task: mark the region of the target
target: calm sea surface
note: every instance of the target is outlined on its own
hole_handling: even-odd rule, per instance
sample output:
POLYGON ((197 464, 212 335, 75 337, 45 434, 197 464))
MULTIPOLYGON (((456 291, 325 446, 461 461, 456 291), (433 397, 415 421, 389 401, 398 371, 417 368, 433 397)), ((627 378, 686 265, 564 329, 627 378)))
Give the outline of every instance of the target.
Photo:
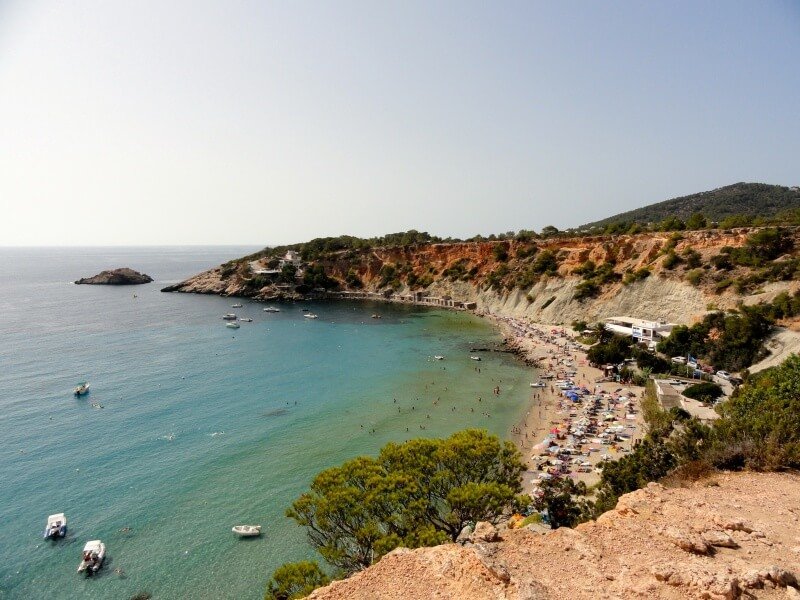
POLYGON ((486 353, 480 363, 469 360, 469 349, 499 340, 496 331, 472 315, 411 307, 333 302, 281 305, 281 314, 264 313, 263 305, 242 300, 243 308, 231 309, 236 299, 160 293, 159 288, 256 248, 172 248, 0 249, 0 598, 124 599, 146 590, 159 599, 260 599, 271 571, 283 562, 313 556, 301 531, 283 512, 319 471, 361 454, 375 454, 383 444, 416 436, 442 436, 472 425, 503 435, 524 412, 530 392, 528 371, 506 354, 486 353), (133 287, 75 286, 69 281, 122 265, 150 274, 157 282, 133 287), (85 541, 100 538, 107 544, 108 558, 100 575, 89 580, 75 573, 85 541), (70 531, 65 540, 46 544, 40 536, 48 513, 66 512, 70 531), (239 523, 261 523, 266 534, 259 539, 238 540, 229 529, 239 523), (254 318, 237 330, 227 329, 220 317, 227 311, 254 318), (83 379, 92 382, 90 395, 76 399, 71 390, 83 379), (315 322, 303 318, 300 309, 308 307, 320 316, 315 322), (492 388, 499 383, 503 394, 493 397, 492 388), (444 362, 431 359, 434 354, 446 355, 444 362))

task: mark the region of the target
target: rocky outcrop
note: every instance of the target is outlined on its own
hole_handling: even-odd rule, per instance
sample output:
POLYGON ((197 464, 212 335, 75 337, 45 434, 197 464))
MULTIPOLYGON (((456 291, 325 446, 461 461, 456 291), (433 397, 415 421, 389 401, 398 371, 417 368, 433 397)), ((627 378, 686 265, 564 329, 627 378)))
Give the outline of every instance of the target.
POLYGON ((617 507, 594 521, 572 528, 541 533, 526 529, 495 531, 491 525, 478 524, 474 533, 465 535, 462 543, 413 550, 397 549, 367 570, 314 592, 309 598, 316 600, 410 600, 434 598, 460 600, 585 600, 642 598, 734 600, 740 598, 796 598, 800 567, 800 476, 793 474, 728 473, 685 487, 668 489, 652 482, 645 488, 621 497, 617 507))
POLYGON ((86 278, 82 278, 74 282, 76 284, 106 285, 134 285, 150 283, 154 280, 150 276, 138 272, 129 268, 121 268, 112 270, 105 270, 92 277, 86 278))

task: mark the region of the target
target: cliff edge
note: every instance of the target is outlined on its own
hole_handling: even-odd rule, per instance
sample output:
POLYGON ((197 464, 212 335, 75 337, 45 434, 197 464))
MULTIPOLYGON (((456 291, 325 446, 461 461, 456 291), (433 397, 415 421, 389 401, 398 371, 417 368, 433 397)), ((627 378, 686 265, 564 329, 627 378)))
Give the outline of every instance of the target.
POLYGON ((800 474, 722 473, 687 487, 667 488, 653 482, 645 488, 621 497, 615 509, 574 529, 562 529, 541 533, 527 529, 498 531, 482 523, 464 544, 451 544, 428 548, 395 550, 365 571, 315 591, 308 598, 315 600, 406 600, 435 598, 443 600, 548 600, 654 598, 676 599, 800 598, 797 585, 800 572, 800 474))

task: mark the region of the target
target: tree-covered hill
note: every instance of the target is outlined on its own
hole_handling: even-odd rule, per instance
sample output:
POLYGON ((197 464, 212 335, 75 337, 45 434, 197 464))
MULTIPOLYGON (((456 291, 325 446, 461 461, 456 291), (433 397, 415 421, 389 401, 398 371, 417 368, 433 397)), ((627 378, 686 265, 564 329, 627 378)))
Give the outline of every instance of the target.
POLYGON ((718 222, 737 215, 768 218, 787 212, 800 211, 800 188, 757 183, 747 183, 742 182, 712 190, 671 199, 612 216, 605 219, 584 225, 577 229, 582 230, 605 226, 614 223, 657 223, 674 216, 685 221, 694 213, 701 213, 709 220, 718 222))

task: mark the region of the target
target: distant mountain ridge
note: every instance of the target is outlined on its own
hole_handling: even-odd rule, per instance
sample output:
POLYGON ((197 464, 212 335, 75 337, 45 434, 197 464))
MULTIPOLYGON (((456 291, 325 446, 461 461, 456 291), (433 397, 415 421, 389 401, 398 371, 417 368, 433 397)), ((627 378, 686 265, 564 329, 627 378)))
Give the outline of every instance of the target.
POLYGON ((676 217, 684 220, 698 212, 703 213, 710 221, 718 221, 734 215, 744 215, 769 218, 785 211, 800 209, 800 188, 766 184, 741 182, 712 190, 675 198, 653 204, 612 216, 577 228, 578 231, 620 222, 638 223, 643 224, 660 222, 669 217, 676 217))

